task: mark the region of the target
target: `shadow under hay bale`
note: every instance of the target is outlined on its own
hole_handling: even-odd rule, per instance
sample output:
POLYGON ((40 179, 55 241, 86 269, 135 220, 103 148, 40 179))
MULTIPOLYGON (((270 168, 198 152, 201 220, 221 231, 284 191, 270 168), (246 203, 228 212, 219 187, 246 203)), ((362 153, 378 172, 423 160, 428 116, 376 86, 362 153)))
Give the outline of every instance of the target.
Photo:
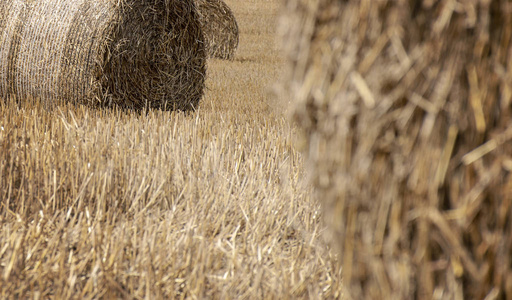
POLYGON ((197 106, 203 94, 206 56, 202 31, 193 1, 167 0, 125 0, 121 1, 65 0, 3 0, 0 4, 0 96, 14 95, 21 99, 29 97, 39 98, 49 105, 59 101, 70 101, 77 103, 109 106, 113 104, 129 108, 189 109, 197 106))
POLYGON ((205 37, 206 43, 207 53, 209 57, 232 60, 239 44, 239 31, 237 22, 230 8, 221 0, 194 0, 196 3, 205 37))
POLYGON ((506 299, 512 299, 512 123, 511 117, 512 81, 512 7, 508 1, 492 0, 488 1, 352 0, 347 1, 333 0, 287 0, 283 18, 285 46, 290 66, 284 86, 293 101, 295 120, 302 129, 307 147, 307 154, 318 196, 323 203, 334 243, 339 250, 347 293, 354 298, 381 299, 506 299))

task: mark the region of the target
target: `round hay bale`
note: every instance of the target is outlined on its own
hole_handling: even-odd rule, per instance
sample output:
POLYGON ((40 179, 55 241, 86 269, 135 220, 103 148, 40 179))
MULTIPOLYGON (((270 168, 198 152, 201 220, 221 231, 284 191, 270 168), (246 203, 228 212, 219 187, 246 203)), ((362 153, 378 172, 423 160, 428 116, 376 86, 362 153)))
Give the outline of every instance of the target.
POLYGON ((352 298, 395 299, 512 299, 512 106, 512 7, 509 1, 491 0, 487 1, 361 0, 287 0, 283 19, 285 46, 290 66, 283 86, 293 101, 294 119, 302 130, 308 161, 318 198, 322 201, 334 244, 339 250, 344 281, 352 298))
POLYGON ((196 4, 200 16, 200 20, 205 37, 206 43, 207 54, 209 57, 232 60, 239 43, 239 31, 237 22, 230 8, 221 0, 194 0, 196 4))
POLYGON ((137 109, 146 108, 177 109, 186 110, 197 106, 203 94, 206 57, 202 31, 194 1, 166 0, 106 0, 102 1, 84 0, 3 0, 0 4, 0 96, 14 95, 19 98, 34 97, 51 104, 57 101, 66 101, 108 106, 114 104, 124 107, 137 109))

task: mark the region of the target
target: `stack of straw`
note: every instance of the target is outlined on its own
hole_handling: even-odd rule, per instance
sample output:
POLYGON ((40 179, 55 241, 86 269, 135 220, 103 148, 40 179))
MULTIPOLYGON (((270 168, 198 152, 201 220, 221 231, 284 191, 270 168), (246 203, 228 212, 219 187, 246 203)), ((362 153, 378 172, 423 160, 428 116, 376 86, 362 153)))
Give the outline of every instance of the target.
POLYGON ((19 98, 38 98, 50 104, 60 101, 106 105, 116 104, 122 107, 135 108, 189 109, 197 106, 203 93, 206 55, 199 18, 193 1, 167 0, 107 0, 103 1, 83 0, 2 0, 0 4, 0 97, 13 95, 19 98))
POLYGON ((512 108, 512 7, 509 1, 495 0, 440 1, 418 0, 287 0, 284 16, 285 42, 289 65, 285 86, 293 101, 295 120, 302 130, 309 162, 319 198, 323 203, 333 242, 339 251, 347 294, 355 298, 382 299, 481 299, 512 298, 512 108))
POLYGON ((195 0, 200 17, 201 24, 204 32, 208 57, 232 60, 239 44, 239 31, 237 22, 230 8, 221 0, 195 0))

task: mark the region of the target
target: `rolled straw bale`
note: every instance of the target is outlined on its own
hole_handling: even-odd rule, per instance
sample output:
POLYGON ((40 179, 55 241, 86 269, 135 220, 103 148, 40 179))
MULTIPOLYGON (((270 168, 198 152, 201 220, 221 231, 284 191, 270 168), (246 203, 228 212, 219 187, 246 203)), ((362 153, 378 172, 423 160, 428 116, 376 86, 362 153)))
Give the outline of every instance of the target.
POLYGON ((348 294, 354 298, 393 299, 512 299, 512 106, 512 6, 505 0, 428 1, 424 0, 286 0, 286 10, 283 14, 284 43, 290 66, 283 85, 293 101, 294 119, 302 130, 308 161, 318 196, 325 209, 324 217, 329 226, 334 244, 340 251, 340 260, 348 294))
POLYGON ((220 0, 194 0, 197 6, 200 17, 201 24, 204 32, 206 43, 207 53, 209 57, 224 59, 232 59, 239 44, 239 32, 238 25, 233 13, 227 4, 220 0))
POLYGON ((139 109, 145 107, 169 109, 187 109, 197 106, 203 93, 206 55, 204 47, 203 35, 194 1, 168 0, 101 0, 1 0, 0 5, 0 96, 14 95, 20 98, 30 97, 39 98, 46 103, 61 101, 106 105, 116 104, 123 107, 139 109))

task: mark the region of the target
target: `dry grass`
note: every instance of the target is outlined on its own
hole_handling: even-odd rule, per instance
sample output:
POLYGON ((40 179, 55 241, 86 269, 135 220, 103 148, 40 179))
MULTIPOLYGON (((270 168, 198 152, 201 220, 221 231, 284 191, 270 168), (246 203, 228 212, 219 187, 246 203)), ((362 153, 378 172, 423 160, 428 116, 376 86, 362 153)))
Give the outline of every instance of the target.
POLYGON ((242 298, 336 298, 341 294, 341 280, 334 261, 320 237, 323 230, 319 217, 319 209, 303 179, 304 171, 301 158, 292 145, 294 130, 279 111, 274 110, 268 88, 276 80, 282 64, 273 42, 272 19, 278 6, 272 2, 229 3, 240 18, 241 42, 236 61, 210 60, 206 95, 199 109, 192 113, 152 111, 140 114, 116 110, 100 110, 68 105, 49 112, 30 99, 20 99, 21 105, 9 100, 0 104, 0 298, 6 298, 242 298))

